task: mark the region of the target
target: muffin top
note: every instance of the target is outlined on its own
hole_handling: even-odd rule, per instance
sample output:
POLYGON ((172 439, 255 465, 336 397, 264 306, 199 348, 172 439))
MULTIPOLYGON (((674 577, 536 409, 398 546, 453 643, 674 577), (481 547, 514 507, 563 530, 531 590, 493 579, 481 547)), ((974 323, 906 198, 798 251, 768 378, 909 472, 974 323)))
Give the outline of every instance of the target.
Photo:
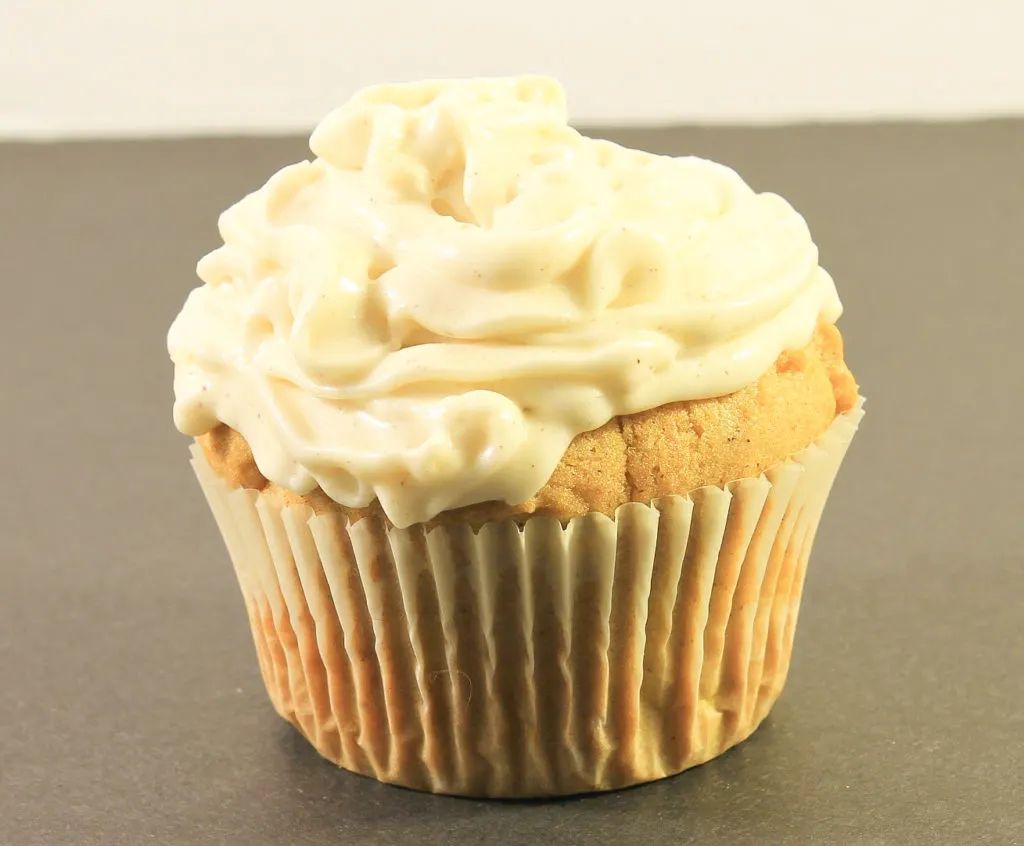
POLYGON ((832 324, 842 311, 831 277, 817 264, 817 251, 802 217, 777 195, 754 192, 729 168, 693 157, 658 156, 584 137, 567 125, 564 95, 556 82, 533 77, 382 86, 365 90, 325 119, 310 138, 315 159, 286 167, 220 217, 223 244, 198 263, 203 285, 192 291, 169 333, 168 346, 175 368, 175 423, 181 431, 198 437, 223 424, 243 437, 262 476, 299 495, 319 488, 340 505, 358 509, 375 502, 398 527, 431 519, 443 511, 484 502, 523 503, 542 489, 573 439, 612 420, 675 402, 725 396, 757 382, 784 350, 806 347, 820 320, 832 324))

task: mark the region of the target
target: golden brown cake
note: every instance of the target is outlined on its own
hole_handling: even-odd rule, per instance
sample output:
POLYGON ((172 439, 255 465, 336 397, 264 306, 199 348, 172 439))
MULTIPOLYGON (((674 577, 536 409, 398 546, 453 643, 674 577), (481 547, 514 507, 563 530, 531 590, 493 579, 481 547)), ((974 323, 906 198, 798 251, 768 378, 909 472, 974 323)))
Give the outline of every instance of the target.
MULTIPOLYGON (((563 521, 595 511, 609 515, 626 502, 648 503, 660 497, 758 475, 814 442, 832 423, 836 416, 852 410, 857 402, 857 385, 844 360, 842 339, 836 326, 821 322, 807 347, 783 352, 772 367, 757 382, 723 397, 677 402, 632 415, 616 417, 603 426, 575 437, 546 483, 530 500, 514 505, 490 502, 443 512, 427 522, 462 520, 474 525, 490 520, 544 513, 563 521)), ((266 479, 260 472, 243 437, 223 423, 198 438, 208 463, 228 485, 262 491, 284 505, 304 504, 318 513, 333 509, 353 521, 372 514, 388 522, 376 501, 366 508, 345 508, 318 489, 301 496, 266 479)))

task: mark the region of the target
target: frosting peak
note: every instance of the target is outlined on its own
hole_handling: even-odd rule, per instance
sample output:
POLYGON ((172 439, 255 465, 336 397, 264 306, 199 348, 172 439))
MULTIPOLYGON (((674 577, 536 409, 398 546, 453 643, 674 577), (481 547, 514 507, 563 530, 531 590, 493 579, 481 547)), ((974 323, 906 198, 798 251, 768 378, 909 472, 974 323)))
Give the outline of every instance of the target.
POLYGON ((674 401, 724 395, 756 380, 784 349, 806 345, 820 316, 835 321, 841 310, 832 281, 817 263, 817 252, 803 219, 779 196, 754 193, 731 169, 700 159, 656 156, 584 137, 568 126, 562 89, 544 77, 393 85, 367 89, 325 119, 310 138, 315 160, 286 167, 220 217, 223 245, 200 261, 197 273, 206 284, 192 291, 167 338, 175 373, 175 422, 183 432, 199 436, 222 421, 244 435, 264 476, 302 494, 318 486, 342 505, 360 508, 376 498, 398 527, 429 519, 444 509, 490 500, 522 503, 544 485, 572 438, 611 419, 674 401))

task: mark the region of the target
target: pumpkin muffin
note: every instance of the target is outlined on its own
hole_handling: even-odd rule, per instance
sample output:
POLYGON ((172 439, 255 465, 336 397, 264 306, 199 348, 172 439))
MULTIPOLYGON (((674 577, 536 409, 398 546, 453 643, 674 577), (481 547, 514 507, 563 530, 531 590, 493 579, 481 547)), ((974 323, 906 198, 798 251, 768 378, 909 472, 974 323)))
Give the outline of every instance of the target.
POLYGON ((562 90, 548 78, 419 82, 366 89, 324 120, 310 139, 315 158, 285 168, 221 216, 223 245, 199 262, 200 278, 167 337, 175 372, 175 423, 195 439, 192 462, 235 564, 270 701, 324 756, 346 768, 413 788, 466 795, 526 797, 606 790, 664 777, 708 760, 747 737, 767 715, 786 679, 807 560, 825 499, 863 412, 835 323, 842 309, 803 219, 778 195, 755 193, 729 168, 695 157, 661 157, 584 137, 568 126, 562 90))

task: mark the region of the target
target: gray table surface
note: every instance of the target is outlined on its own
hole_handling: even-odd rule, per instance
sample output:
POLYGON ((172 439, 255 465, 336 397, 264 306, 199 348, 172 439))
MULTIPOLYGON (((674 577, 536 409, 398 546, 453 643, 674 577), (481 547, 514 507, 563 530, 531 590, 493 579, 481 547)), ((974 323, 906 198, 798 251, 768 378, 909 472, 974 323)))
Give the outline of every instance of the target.
POLYGON ((758 188, 779 191, 805 214, 844 299, 848 357, 868 399, 868 415, 836 486, 814 551, 789 685, 772 716, 751 740, 708 765, 659 783, 610 795, 551 802, 493 803, 418 795, 333 769, 274 714, 264 693, 231 567, 187 463, 187 444, 170 423, 171 373, 164 332, 192 285, 194 261, 216 242, 215 215, 279 166, 307 155, 303 139, 0 145, 0 482, 0 844, 471 844, 1024 843, 1024 452, 1020 416, 1024 409, 1024 122, 961 125, 629 131, 615 138, 662 152, 695 152, 733 164, 758 188))

